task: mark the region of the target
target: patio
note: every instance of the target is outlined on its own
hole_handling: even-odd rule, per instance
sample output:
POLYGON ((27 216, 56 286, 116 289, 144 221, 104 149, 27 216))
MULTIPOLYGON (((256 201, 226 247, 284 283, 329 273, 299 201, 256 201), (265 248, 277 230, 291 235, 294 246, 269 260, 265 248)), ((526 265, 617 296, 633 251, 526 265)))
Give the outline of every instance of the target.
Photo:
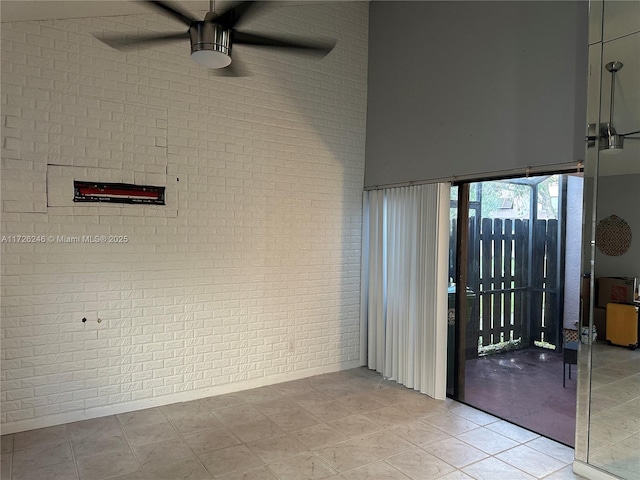
POLYGON ((572 368, 572 379, 566 378, 566 388, 562 388, 563 354, 549 350, 538 348, 527 348, 470 359, 466 363, 465 402, 477 408, 569 446, 574 446, 577 372, 575 364, 572 368))

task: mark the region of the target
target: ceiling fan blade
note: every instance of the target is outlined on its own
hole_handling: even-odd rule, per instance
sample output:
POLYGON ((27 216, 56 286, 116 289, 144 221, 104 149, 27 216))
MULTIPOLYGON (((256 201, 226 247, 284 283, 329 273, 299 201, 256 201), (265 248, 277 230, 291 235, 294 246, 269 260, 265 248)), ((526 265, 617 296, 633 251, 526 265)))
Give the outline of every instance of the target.
POLYGON ((96 38, 111 47, 118 50, 125 50, 146 44, 153 44, 166 43, 178 40, 189 39, 189 32, 179 32, 181 33, 158 34, 146 34, 133 36, 123 35, 95 35, 96 38))
POLYGON ((266 2, 248 1, 242 1, 238 2, 234 2, 225 10, 220 13, 215 20, 215 22, 227 28, 231 28, 240 23, 241 20, 244 21, 251 16, 246 14, 249 12, 254 13, 260 6, 266 2))
POLYGON ((635 131, 629 132, 628 132, 624 134, 622 134, 623 137, 627 137, 628 135, 632 135, 640 133, 640 130, 635 131))
POLYGON ((189 26, 197 20, 187 13, 178 9, 174 6, 170 5, 166 2, 161 1, 157 0, 142 0, 147 4, 160 10, 168 14, 174 18, 189 26))
POLYGON ((233 38, 233 43, 261 47, 279 48, 293 50, 297 50, 306 53, 324 56, 331 52, 336 43, 335 41, 309 40, 305 40, 294 37, 266 35, 234 31, 233 38))

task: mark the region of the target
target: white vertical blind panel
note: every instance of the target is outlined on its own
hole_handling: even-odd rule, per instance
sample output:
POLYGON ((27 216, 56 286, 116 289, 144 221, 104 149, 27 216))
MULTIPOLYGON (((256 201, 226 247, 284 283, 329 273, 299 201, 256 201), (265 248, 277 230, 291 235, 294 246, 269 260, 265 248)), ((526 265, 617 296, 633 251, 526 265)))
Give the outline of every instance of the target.
POLYGON ((446 301, 448 236, 448 184, 411 186, 364 192, 362 291, 361 331, 366 337, 361 337, 361 360, 367 359, 367 365, 388 378, 437 398, 444 398, 446 369, 446 351, 446 301))

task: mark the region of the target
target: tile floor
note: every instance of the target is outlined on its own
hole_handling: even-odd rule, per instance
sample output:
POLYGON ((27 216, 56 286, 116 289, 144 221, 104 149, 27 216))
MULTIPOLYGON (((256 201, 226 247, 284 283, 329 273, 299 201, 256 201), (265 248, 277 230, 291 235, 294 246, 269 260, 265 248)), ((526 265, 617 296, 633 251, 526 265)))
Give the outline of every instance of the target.
POLYGON ((640 410, 640 350, 631 350, 599 342, 593 346, 592 360, 593 364, 591 380, 592 387, 589 456, 589 463, 623 478, 640 478, 640 419, 637 414, 640 410))
POLYGON ((199 400, 2 436, 2 480, 205 480, 294 480, 317 479, 351 480, 466 479, 509 480, 542 478, 552 480, 582 478, 572 473, 573 450, 560 444, 454 401, 437 401, 389 381, 363 367, 199 400))

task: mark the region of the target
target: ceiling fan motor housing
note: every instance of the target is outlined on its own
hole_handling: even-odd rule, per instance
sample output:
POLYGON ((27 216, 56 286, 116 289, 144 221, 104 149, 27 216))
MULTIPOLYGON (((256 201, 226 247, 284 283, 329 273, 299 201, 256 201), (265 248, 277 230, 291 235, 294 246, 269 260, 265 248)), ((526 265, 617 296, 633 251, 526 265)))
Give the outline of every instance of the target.
POLYGON ((196 59, 197 57, 206 58, 208 68, 221 68, 225 67, 231 63, 231 30, 223 27, 215 23, 205 21, 203 22, 194 22, 191 26, 189 31, 190 33, 192 58, 196 59))
POLYGON ((617 134, 615 128, 609 123, 601 123, 600 126, 600 139, 599 150, 609 150, 613 151, 622 150, 624 147, 624 135, 617 134))

